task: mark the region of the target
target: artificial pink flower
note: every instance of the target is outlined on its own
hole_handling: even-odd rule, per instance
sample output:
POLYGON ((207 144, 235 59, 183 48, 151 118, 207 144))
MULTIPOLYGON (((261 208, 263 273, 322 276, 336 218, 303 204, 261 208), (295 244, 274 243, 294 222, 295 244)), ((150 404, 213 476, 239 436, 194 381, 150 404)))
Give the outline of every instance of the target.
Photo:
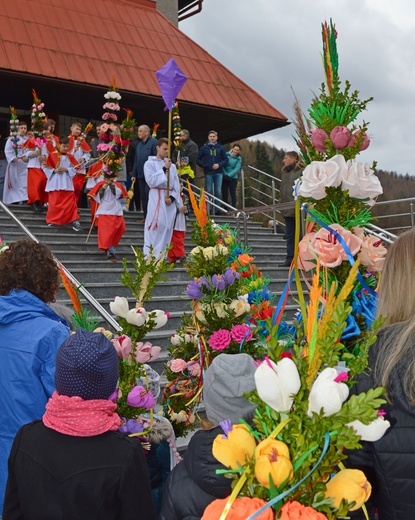
POLYGON ((362 243, 361 250, 358 256, 362 264, 367 267, 370 271, 382 271, 387 250, 380 239, 372 235, 366 236, 361 228, 354 228, 354 232, 362 239, 362 243))
POLYGON ((236 342, 241 344, 242 340, 248 341, 253 338, 252 337, 252 332, 249 326, 248 326, 244 324, 238 324, 233 326, 231 330, 231 334, 232 340, 236 341, 236 342))
POLYGON ((153 361, 157 359, 160 353, 161 349, 159 346, 154 346, 149 342, 137 342, 135 352, 135 360, 140 363, 146 363, 150 361, 153 361))
POLYGON ((311 242, 314 240, 315 232, 305 234, 301 241, 299 242, 298 251, 298 262, 299 268, 304 271, 308 271, 312 269, 316 266, 316 260, 317 256, 311 251, 310 246, 311 242))
POLYGON ((182 359, 178 358, 179 359, 174 359, 170 362, 170 366, 169 364, 171 370, 176 373, 181 372, 187 367, 187 363, 182 359))
POLYGON ((214 332, 210 337, 208 341, 210 347, 214 350, 221 351, 227 348, 231 341, 231 335, 229 331, 225 329, 221 329, 214 332))
POLYGON ((336 126, 330 133, 330 138, 335 149, 340 150, 346 147, 350 141, 351 134, 348 128, 343 126, 336 126))
POLYGON ((326 161, 313 161, 307 165, 303 172, 301 179, 300 177, 301 182, 297 188, 297 195, 302 197, 311 198, 315 200, 320 200, 326 197, 326 187, 337 187, 342 183, 342 179, 347 172, 347 167, 345 159, 342 155, 336 155, 326 161))
MULTIPOLYGON (((334 234, 323 228, 316 232, 309 245, 310 251, 314 253, 319 257, 321 265, 331 268, 339 266, 343 261, 347 260, 346 252, 341 244, 334 234)), ((361 238, 360 238, 350 231, 337 224, 331 224, 329 227, 335 231, 341 236, 351 252, 352 256, 355 256, 360 250, 362 242, 361 238)))
POLYGON ((111 340, 111 341, 115 348, 119 357, 123 359, 128 359, 132 352, 132 343, 130 338, 126 335, 122 335, 115 339, 111 340))
POLYGON ((199 363, 195 362, 196 363, 192 363, 187 367, 190 374, 194 377, 199 377, 201 373, 201 366, 199 363))
POLYGON ((325 141, 328 137, 327 133, 323 130, 318 128, 311 130, 311 134, 310 141, 316 150, 322 153, 324 153, 326 148, 325 141))
POLYGON ((153 408, 155 404, 155 400, 151 392, 142 386, 136 386, 128 393, 127 400, 127 404, 135 408, 142 407, 149 409, 153 408))

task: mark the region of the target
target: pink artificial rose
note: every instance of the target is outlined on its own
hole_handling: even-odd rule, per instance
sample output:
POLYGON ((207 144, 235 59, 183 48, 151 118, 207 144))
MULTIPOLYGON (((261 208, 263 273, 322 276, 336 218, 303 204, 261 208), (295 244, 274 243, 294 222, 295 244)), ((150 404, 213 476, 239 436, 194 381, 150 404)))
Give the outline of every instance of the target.
POLYGON ((135 360, 140 363, 146 363, 151 360, 152 361, 156 360, 160 354, 161 348, 157 346, 152 346, 151 342, 137 342, 136 346, 135 355, 135 360))
POLYGON ((114 346, 119 357, 123 359, 128 359, 132 352, 132 344, 131 340, 128 336, 124 335, 122 335, 116 339, 111 340, 111 341, 114 346))
POLYGON ((221 351, 227 348, 231 341, 231 335, 229 331, 225 329, 221 329, 214 332, 210 337, 208 341, 210 347, 214 350, 221 351))
POLYGON ((169 365, 171 370, 176 373, 181 372, 187 367, 187 363, 182 359, 178 358, 179 359, 174 359, 171 361, 169 365))
POLYGON ((316 263, 317 255, 313 253, 310 249, 310 243, 314 240, 315 232, 304 234, 303 239, 299 242, 298 251, 298 265, 300 269, 307 272, 315 267, 316 263))
POLYGON ((187 367, 190 374, 194 377, 199 377, 201 373, 201 366, 199 363, 195 362, 196 363, 189 364, 189 366, 187 367))
POLYGON ((342 189, 349 191, 349 196, 360 200, 368 199, 374 203, 374 199, 378 196, 383 193, 383 189, 378 178, 368 164, 354 161, 347 161, 347 170, 342 181, 342 189))
MULTIPOLYGON (((362 143, 359 148, 361 152, 365 150, 369 147, 370 143, 370 139, 366 133, 363 134, 363 139, 362 143)), ((362 130, 358 130, 353 133, 349 143, 349 146, 354 146, 356 143, 357 139, 360 135, 362 130)))
POLYGON ((336 155, 326 161, 314 161, 307 165, 303 172, 298 190, 298 196, 320 200, 326 197, 326 187, 338 187, 342 182, 343 175, 348 172, 347 171, 346 161, 342 155, 336 155))
POLYGON ((153 408, 155 404, 155 400, 150 390, 146 390, 143 386, 135 386, 129 393, 127 396, 127 404, 135 408, 142 407, 149 409, 153 408))
MULTIPOLYGON (((335 236, 327 230, 323 228, 316 232, 309 245, 310 251, 315 253, 319 258, 322 265, 331 268, 339 266, 343 261, 347 260, 347 256, 341 244, 335 236)), ((329 227, 337 232, 343 239, 354 257, 360 250, 362 241, 357 235, 337 224, 332 224, 329 227)))
POLYGON ((311 134, 310 141, 313 147, 318 151, 322 153, 324 153, 326 148, 325 141, 328 137, 327 133, 323 130, 318 128, 311 130, 311 134))
POLYGON ((372 235, 365 236, 363 233, 361 250, 358 256, 360 260, 362 265, 366 266, 370 271, 382 271, 384 263, 387 250, 380 239, 372 235))
POLYGON ((330 133, 330 140, 332 141, 333 145, 336 150, 341 150, 348 146, 351 136, 351 134, 348 128, 343 126, 336 126, 330 133))
POLYGON ((243 341, 241 340, 248 341, 253 338, 252 337, 252 332, 249 326, 242 324, 237 324, 239 325, 234 325, 231 330, 231 334, 232 340, 237 341, 235 342, 240 343, 243 341))

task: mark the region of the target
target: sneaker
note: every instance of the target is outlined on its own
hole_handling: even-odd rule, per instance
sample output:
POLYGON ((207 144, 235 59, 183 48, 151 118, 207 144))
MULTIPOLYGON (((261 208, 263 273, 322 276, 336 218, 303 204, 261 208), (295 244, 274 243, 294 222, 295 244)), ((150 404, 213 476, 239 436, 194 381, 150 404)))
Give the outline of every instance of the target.
POLYGON ((107 255, 107 261, 114 263, 117 262, 117 258, 115 254, 113 253, 111 253, 107 255))
POLYGON ((182 257, 181 257, 176 260, 176 264, 183 265, 184 265, 185 261, 186 261, 186 257, 184 256, 182 257))
POLYGON ((47 226, 50 227, 56 227, 56 224, 52 223, 48 223, 47 226))
POLYGON ((76 221, 72 223, 72 229, 77 232, 81 232, 83 231, 81 226, 79 222, 77 221, 76 221))

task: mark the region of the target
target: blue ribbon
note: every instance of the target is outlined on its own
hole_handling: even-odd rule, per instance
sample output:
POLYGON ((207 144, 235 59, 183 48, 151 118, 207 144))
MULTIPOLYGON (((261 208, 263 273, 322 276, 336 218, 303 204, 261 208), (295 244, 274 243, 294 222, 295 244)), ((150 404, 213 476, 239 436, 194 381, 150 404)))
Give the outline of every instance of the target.
POLYGON ((286 283, 282 293, 280 297, 276 308, 274 311, 272 318, 272 326, 275 326, 277 318, 279 315, 282 309, 288 293, 290 287, 293 281, 294 277, 294 270, 291 270, 289 278, 286 283))
POLYGON ((326 432, 324 436, 324 444, 322 452, 319 458, 316 463, 310 471, 292 487, 272 499, 250 516, 249 516, 247 520, 253 520, 260 515, 270 507, 290 494, 302 484, 317 468, 321 463, 328 450, 330 438, 330 433, 326 432))
MULTIPOLYGON (((307 213, 317 224, 331 233, 339 242, 342 246, 345 252, 349 262, 352 267, 355 263, 355 260, 348 246, 342 236, 335 230, 331 228, 317 217, 304 205, 302 207, 307 213)), ((377 297, 377 293, 370 287, 366 283, 363 277, 358 270, 357 277, 363 288, 367 291, 373 296, 377 297)))

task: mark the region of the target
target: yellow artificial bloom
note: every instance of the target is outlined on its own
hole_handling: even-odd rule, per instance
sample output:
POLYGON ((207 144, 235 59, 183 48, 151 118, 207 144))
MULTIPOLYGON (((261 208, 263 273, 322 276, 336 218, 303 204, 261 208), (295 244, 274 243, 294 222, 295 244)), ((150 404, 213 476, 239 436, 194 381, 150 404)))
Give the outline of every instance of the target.
POLYGON ((365 475, 361 470, 353 469, 345 469, 338 472, 326 485, 326 497, 332 499, 334 507, 339 508, 342 499, 344 499, 348 502, 357 502, 349 511, 354 511, 360 508, 369 498, 371 494, 371 486, 365 475))
POLYGON ((294 473, 292 463, 291 463, 289 450, 286 444, 273 438, 267 438, 256 447, 255 454, 255 476, 261 485, 267 488, 270 488, 270 477, 275 486, 279 487, 284 481, 292 479, 294 473))
POLYGON ((253 457, 256 447, 256 443, 254 438, 249 431, 246 425, 242 424, 232 425, 232 429, 228 432, 227 436, 223 435, 219 435, 214 439, 212 452, 214 456, 220 463, 229 468, 236 469, 244 465, 247 459, 249 460, 253 457))

